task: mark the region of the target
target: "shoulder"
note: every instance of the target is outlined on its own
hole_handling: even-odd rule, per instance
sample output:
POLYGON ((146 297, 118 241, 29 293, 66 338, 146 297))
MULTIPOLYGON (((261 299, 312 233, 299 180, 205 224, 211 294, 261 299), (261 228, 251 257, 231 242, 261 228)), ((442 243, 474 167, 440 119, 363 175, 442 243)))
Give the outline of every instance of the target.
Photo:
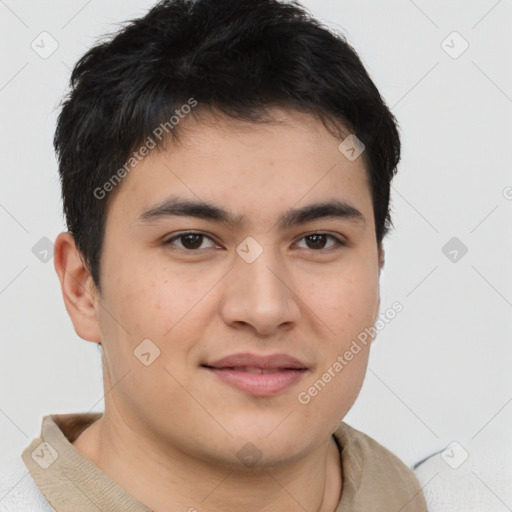
POLYGON ((0 511, 17 512, 55 512, 54 508, 50 505, 36 484, 24 463, 20 452, 15 451, 11 451, 2 455, 0 462, 0 511))
POLYGON ((365 505, 360 509, 371 510, 377 510, 378 504, 384 505, 386 510, 400 510, 404 512, 426 512, 426 506, 425 499, 420 484, 413 471, 393 453, 371 437, 343 422, 333 434, 341 446, 341 452, 343 472, 343 489, 351 498, 365 505))
POLYGON ((375 472, 382 472, 381 476, 390 479, 399 479, 418 489, 420 488, 418 481, 415 476, 413 471, 392 452, 377 441, 366 434, 343 422, 334 434, 341 441, 341 445, 347 448, 347 457, 349 457, 351 463, 355 463, 357 468, 360 468, 362 477, 362 468, 365 467, 367 471, 371 469, 375 472))

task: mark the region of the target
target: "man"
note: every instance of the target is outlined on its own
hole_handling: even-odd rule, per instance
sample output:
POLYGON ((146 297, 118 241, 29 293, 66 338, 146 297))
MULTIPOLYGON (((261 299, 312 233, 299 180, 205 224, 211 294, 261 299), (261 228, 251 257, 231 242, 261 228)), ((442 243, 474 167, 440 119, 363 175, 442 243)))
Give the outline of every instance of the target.
POLYGON ((71 90, 59 117, 55 138, 68 230, 56 238, 54 260, 67 310, 79 337, 101 345, 105 393, 105 413, 45 416, 41 434, 22 454, 30 475, 32 510, 81 511, 347 511, 426 512, 423 494, 412 472, 388 450, 342 421, 362 387, 380 305, 379 274, 384 262, 382 242, 390 226, 389 189, 401 153, 396 123, 353 49, 310 17, 299 5, 271 0, 169 0, 158 3, 146 16, 130 23, 113 38, 94 47, 77 64, 71 77, 71 90))

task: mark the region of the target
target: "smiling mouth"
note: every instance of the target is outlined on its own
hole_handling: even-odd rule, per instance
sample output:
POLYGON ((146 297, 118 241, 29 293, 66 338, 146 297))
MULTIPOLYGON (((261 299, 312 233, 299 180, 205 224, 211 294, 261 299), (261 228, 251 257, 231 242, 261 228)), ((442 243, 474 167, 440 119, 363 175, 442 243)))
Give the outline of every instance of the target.
POLYGON ((219 381, 247 394, 260 397, 267 397, 274 396, 290 388, 298 383, 308 371, 306 368, 265 368, 244 366, 240 367, 216 367, 205 365, 201 366, 215 376, 219 381))

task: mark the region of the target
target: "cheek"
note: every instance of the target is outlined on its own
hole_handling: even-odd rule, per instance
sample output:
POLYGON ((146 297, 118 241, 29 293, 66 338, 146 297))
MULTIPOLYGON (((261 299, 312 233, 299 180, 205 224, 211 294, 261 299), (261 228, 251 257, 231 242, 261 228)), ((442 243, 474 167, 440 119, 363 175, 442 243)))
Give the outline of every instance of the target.
POLYGON ((379 302, 378 275, 369 268, 346 267, 343 272, 335 273, 328 279, 323 279, 320 285, 317 281, 315 286, 309 288, 309 292, 303 294, 307 298, 306 303, 313 312, 330 328, 331 334, 336 335, 338 341, 354 336, 374 322, 379 302))
POLYGON ((308 414, 323 414, 330 426, 336 425, 345 415, 353 404, 361 388, 367 369, 371 340, 367 333, 374 322, 379 302, 378 272, 369 259, 367 265, 363 258, 354 258, 352 262, 346 261, 341 271, 316 290, 310 297, 312 308, 330 329, 322 350, 318 368, 308 381, 308 387, 302 389, 303 393, 298 401, 306 407, 308 414))
POLYGON ((125 271, 118 279, 113 280, 109 302, 114 306, 120 322, 127 326, 133 337, 151 337, 151 335, 160 337, 172 328, 174 324, 190 310, 200 293, 193 284, 188 283, 178 276, 170 273, 160 272, 156 273, 152 268, 144 268, 138 267, 129 272, 125 271))
POLYGON ((143 369, 133 355, 143 340, 149 339, 158 348, 153 350, 160 355, 151 366, 155 368, 166 366, 178 377, 185 371, 184 359, 193 347, 197 344, 205 330, 205 324, 210 321, 214 310, 211 301, 205 300, 205 296, 212 285, 209 280, 198 281, 197 277, 180 276, 160 271, 156 277, 150 268, 136 272, 128 273, 130 277, 117 281, 117 289, 111 299, 116 306, 116 321, 107 314, 106 321, 109 325, 111 361, 116 364, 116 373, 120 373, 126 367, 136 371, 143 369))
POLYGON ((368 328, 372 326, 374 318, 375 289, 370 286, 362 293, 356 294, 353 288, 347 287, 345 293, 332 294, 333 300, 325 310, 323 319, 330 329, 322 344, 322 349, 318 354, 318 365, 314 372, 301 388, 300 393, 297 398, 301 408, 305 408, 305 414, 312 417, 323 417, 327 428, 334 430, 353 405, 362 387, 368 363, 371 341, 368 328))
POLYGON ((315 372, 301 387, 296 397, 299 404, 300 412, 310 419, 321 417, 325 428, 332 432, 348 412, 354 403, 361 389, 367 369, 369 350, 369 345, 356 341, 343 341, 337 349, 325 355, 315 372))

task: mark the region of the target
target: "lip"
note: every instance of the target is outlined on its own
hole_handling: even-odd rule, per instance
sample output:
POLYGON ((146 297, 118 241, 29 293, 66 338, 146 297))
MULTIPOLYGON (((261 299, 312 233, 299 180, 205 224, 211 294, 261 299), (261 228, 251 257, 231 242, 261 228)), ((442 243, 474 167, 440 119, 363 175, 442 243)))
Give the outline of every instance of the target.
POLYGON ((307 365, 298 359, 287 354, 281 353, 266 355, 259 355, 248 353, 237 353, 225 357, 210 363, 206 363, 207 366, 217 368, 253 367, 265 369, 307 369, 307 365))
POLYGON ((248 353, 241 353, 228 356, 213 362, 200 365, 213 374, 223 382, 242 391, 255 396, 273 396, 298 383, 308 370, 307 365, 299 360, 287 354, 275 354, 262 356, 248 353))

